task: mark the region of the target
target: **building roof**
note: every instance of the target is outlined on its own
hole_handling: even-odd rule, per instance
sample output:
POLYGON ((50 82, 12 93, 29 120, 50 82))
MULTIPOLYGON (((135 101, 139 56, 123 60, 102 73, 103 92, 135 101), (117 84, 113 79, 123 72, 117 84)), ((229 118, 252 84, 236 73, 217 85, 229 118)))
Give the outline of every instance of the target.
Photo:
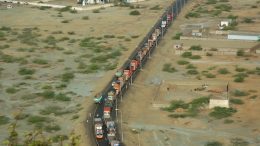
POLYGON ((249 32, 235 31, 231 31, 230 30, 229 35, 240 35, 253 36, 259 36, 260 38, 260 32, 249 32))

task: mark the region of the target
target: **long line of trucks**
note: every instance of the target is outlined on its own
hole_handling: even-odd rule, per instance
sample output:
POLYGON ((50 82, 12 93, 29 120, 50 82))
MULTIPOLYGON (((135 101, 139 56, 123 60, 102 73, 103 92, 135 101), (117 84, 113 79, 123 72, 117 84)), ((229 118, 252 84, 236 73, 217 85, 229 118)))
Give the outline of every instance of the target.
MULTIPOLYGON (((128 65, 118 70, 115 74, 114 80, 112 82, 111 87, 107 94, 108 95, 105 95, 101 93, 96 95, 94 99, 95 103, 103 103, 103 114, 101 118, 95 120, 95 124, 96 138, 98 139, 103 138, 103 133, 106 132, 108 141, 111 146, 119 146, 120 144, 121 143, 117 140, 116 133, 116 124, 113 120, 113 118, 111 115, 116 98, 118 98, 123 87, 127 84, 132 83, 132 78, 133 74, 137 71, 138 67, 141 67, 143 59, 146 57, 147 59, 148 52, 150 56, 150 49, 156 45, 157 45, 157 40, 158 38, 161 34, 161 29, 158 28, 154 30, 154 31, 149 38, 143 47, 137 51, 135 56, 134 57, 130 59, 130 61, 128 65), (105 126, 106 130, 102 129, 102 130, 99 129, 105 126), (102 127, 100 121, 102 121, 102 127)), ((167 22, 169 20, 168 19, 172 19, 172 16, 167 16, 167 22)))

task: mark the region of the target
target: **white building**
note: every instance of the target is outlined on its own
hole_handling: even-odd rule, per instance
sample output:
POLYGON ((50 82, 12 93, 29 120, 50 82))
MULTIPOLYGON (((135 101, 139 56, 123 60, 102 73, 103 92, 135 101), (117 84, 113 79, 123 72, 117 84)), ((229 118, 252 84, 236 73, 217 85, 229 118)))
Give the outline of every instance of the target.
POLYGON ((232 19, 225 19, 227 20, 222 20, 219 25, 219 29, 221 29, 221 30, 230 25, 231 25, 232 21, 232 19))
POLYGON ((244 32, 236 32, 232 31, 234 32, 229 32, 228 37, 228 39, 233 40, 243 40, 256 41, 260 40, 260 33, 244 32))

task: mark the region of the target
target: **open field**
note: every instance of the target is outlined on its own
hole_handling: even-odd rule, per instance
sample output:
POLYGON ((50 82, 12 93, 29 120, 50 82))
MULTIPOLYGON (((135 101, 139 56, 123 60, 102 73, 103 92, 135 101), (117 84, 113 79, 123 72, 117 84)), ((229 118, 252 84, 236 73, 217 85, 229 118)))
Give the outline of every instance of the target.
MULTIPOLYGON (((259 42, 222 41, 182 40, 172 40, 173 35, 180 31, 179 25, 193 23, 207 18, 194 18, 186 19, 185 16, 190 10, 192 3, 182 13, 173 24, 173 26, 168 30, 167 34, 147 64, 126 94, 123 101, 120 105, 120 116, 122 116, 122 122, 124 141, 125 145, 158 146, 200 146, 214 144, 219 144, 227 146, 236 146, 240 145, 247 146, 260 146, 260 119, 258 115, 260 111, 259 105, 260 101, 260 93, 259 89, 260 83, 259 77, 260 73, 260 66, 259 55, 253 54, 249 54, 242 56, 208 56, 190 57, 175 55, 173 45, 182 43, 187 47, 194 45, 199 45, 203 48, 220 48, 247 49, 254 46, 259 42), (227 83, 229 83, 229 89, 230 107, 228 111, 217 113, 218 109, 208 109, 208 98, 226 98, 227 94, 227 83), (204 84, 208 84, 207 88, 201 91, 193 90, 199 88, 204 84)), ((255 25, 246 24, 243 29, 248 30, 255 25)), ((236 6, 245 5, 240 1, 236 1, 236 6)), ((241 14, 246 10, 241 9, 241 14)), ((256 1, 250 1, 250 3, 256 3, 256 1)), ((238 29, 243 28, 238 25, 238 29)), ((119 116, 119 126, 121 121, 119 116)), ((257 27, 255 31, 259 31, 257 27)), ((255 12, 259 11, 255 9, 255 12)))
MULTIPOLYGON (((4 4, 1 3, 0 10, 0 81, 0 105, 1 109, 0 114, 0 142, 7 138, 8 130, 8 125, 17 119, 18 126, 17 129, 22 138, 23 133, 37 129, 43 129, 45 136, 52 137, 63 134, 68 135, 74 128, 76 133, 82 135, 82 140, 85 140, 84 121, 89 109, 93 102, 91 97, 102 89, 107 83, 117 68, 119 68, 126 58, 132 52, 161 14, 164 8, 169 5, 170 0, 160 4, 158 0, 150 0, 150 1, 139 3, 138 6, 105 8, 93 11, 71 11, 67 9, 56 10, 44 7, 35 7, 23 5, 16 5, 11 9, 6 9, 4 4), (134 10, 137 10, 142 14, 135 16, 128 14, 134 10), (159 9, 155 10, 149 9, 159 4, 159 9)), ((84 141, 84 146, 89 142, 84 141)))

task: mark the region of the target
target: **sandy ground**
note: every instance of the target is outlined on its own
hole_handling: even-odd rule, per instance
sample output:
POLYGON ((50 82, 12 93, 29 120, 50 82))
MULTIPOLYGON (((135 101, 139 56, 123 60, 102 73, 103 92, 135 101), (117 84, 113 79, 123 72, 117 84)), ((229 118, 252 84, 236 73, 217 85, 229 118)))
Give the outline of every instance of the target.
MULTIPOLYGON (((58 124, 62 129, 58 131, 53 131, 44 134, 50 137, 60 134, 68 135, 74 128, 76 133, 82 135, 82 145, 89 145, 89 141, 85 137, 91 134, 86 132, 84 127, 86 116, 88 115, 93 104, 92 98, 95 93, 100 92, 113 75, 115 70, 105 72, 101 71, 93 74, 83 74, 78 72, 78 63, 77 59, 80 57, 85 64, 90 64, 90 58, 94 55, 88 50, 81 49, 79 46, 80 40, 86 37, 101 37, 106 47, 117 48, 120 44, 126 48, 122 53, 120 57, 112 60, 118 64, 117 69, 124 62, 126 57, 134 50, 136 46, 161 14, 163 9, 159 10, 150 10, 150 8, 158 4, 163 8, 169 5, 169 1, 162 3, 157 0, 152 0, 138 4, 144 7, 137 10, 141 11, 141 16, 129 16, 131 9, 127 7, 113 7, 100 10, 100 14, 89 11, 75 13, 65 12, 60 13, 54 9, 40 10, 34 7, 21 5, 15 5, 13 9, 7 9, 1 6, 0 13, 0 27, 4 26, 12 28, 12 33, 3 32, 6 34, 6 40, 0 40, 2 46, 8 44, 11 47, 0 50, 5 54, 17 57, 21 57, 28 61, 25 64, 0 62, 1 68, 4 68, 1 72, 0 100, 1 110, 0 115, 6 116, 10 119, 9 123, 14 121, 14 114, 21 110, 23 114, 34 115, 41 115, 40 111, 50 105, 63 107, 64 110, 71 110, 74 112, 65 114, 61 116, 56 116, 53 114, 45 116, 52 119, 52 124, 58 124), (41 93, 46 85, 50 86, 57 93, 64 93, 72 99, 68 102, 63 102, 50 100, 46 100, 40 97, 25 100, 20 97, 28 94, 41 93), (38 34, 37 39, 38 46, 32 46, 21 43, 17 37, 17 33, 21 34, 24 28, 34 28, 33 33, 38 34), (68 40, 58 42, 57 46, 63 48, 63 50, 48 48, 47 44, 43 42, 46 37, 52 35, 58 40, 68 36, 68 40), (68 70, 76 73, 74 79, 67 83, 65 88, 56 89, 61 83, 60 75, 68 70), (18 70, 22 67, 35 69, 36 73, 29 79, 24 79, 24 76, 18 75, 18 70), (36 58, 44 59, 48 61, 48 65, 39 65, 32 62, 36 58), (6 88, 14 87, 20 90, 13 94, 6 93, 6 88), (115 35, 115 38, 103 38, 105 35, 115 35), (83 16, 88 16, 90 20, 82 20, 83 16), (82 59, 81 55, 86 55, 90 57, 82 59), (68 19, 68 23, 61 22, 68 19), (74 43, 70 43, 69 40, 75 41, 74 43), (73 119, 75 115, 79 118, 73 119), (124 38, 128 38, 127 42, 124 38), (33 51, 29 51, 31 47, 33 51)), ((28 123, 27 118, 18 121, 18 126, 17 130, 22 133, 33 130, 35 126, 28 123)), ((7 137, 7 124, 0 126, 0 142, 7 137)))
MULTIPOLYGON (((182 13, 174 23, 152 57, 138 76, 136 80, 124 97, 123 101, 120 105, 122 120, 124 143, 130 146, 134 145, 149 146, 200 146, 204 145, 209 141, 218 141, 225 145, 231 145, 230 139, 235 138, 240 138, 248 142, 250 146, 260 146, 260 119, 258 115, 260 111, 258 104, 260 103, 259 79, 259 75, 255 74, 249 75, 243 83, 237 83, 233 81, 233 75, 237 73, 235 70, 236 66, 242 67, 247 69, 252 70, 260 66, 259 56, 249 57, 223 56, 211 56, 213 57, 202 56, 202 59, 197 60, 185 59, 179 56, 176 56, 173 49, 173 45, 182 42, 186 45, 200 45, 203 47, 222 48, 249 48, 255 45, 257 42, 209 41, 177 41, 170 39, 174 34, 180 30, 179 26, 183 23, 190 23, 182 17, 186 13, 182 13), (238 112, 231 117, 227 118, 235 122, 226 125, 223 119, 217 120, 207 115, 212 111, 207 108, 202 109, 197 117, 193 118, 171 118, 167 116, 171 113, 160 110, 160 107, 167 106, 173 100, 182 100, 188 102, 193 99, 211 94, 205 91, 199 92, 192 91, 206 82, 211 90, 225 91, 227 82, 229 82, 230 92, 237 89, 249 92, 249 96, 237 97, 232 96, 229 98, 238 98, 244 101, 244 104, 240 105, 231 104, 231 107, 236 108, 238 112), (177 60, 186 60, 195 66, 200 73, 201 80, 199 80, 193 75, 187 75, 185 65, 178 65, 177 60), (163 72, 162 70, 164 63, 170 63, 178 72, 171 73, 163 72), (218 68, 226 68, 231 72, 225 76, 218 73, 218 68), (202 75, 202 71, 207 71, 216 75, 216 78, 208 78, 202 75), (258 96, 254 100, 249 97, 254 95, 258 96)), ((216 96, 225 97, 227 93, 223 92, 220 94, 216 94, 216 96)), ((121 118, 119 115, 119 125, 121 118)))

